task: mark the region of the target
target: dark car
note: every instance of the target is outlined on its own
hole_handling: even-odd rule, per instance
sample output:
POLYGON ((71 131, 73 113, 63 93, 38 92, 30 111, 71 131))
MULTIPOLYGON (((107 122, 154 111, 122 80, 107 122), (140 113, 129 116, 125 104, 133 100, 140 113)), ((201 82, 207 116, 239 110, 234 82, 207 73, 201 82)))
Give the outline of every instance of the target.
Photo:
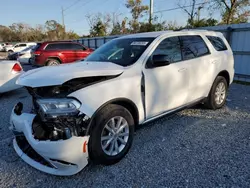
POLYGON ((13 52, 15 53, 9 53, 7 57, 8 60, 17 60, 19 53, 17 52, 13 52))
POLYGON ((93 50, 84 46, 79 43, 68 41, 53 41, 51 42, 45 42, 40 44, 36 46, 37 47, 31 51, 32 55, 31 62, 33 65, 42 66, 50 66, 62 64, 66 63, 70 63, 86 58, 89 54, 93 52, 93 50))

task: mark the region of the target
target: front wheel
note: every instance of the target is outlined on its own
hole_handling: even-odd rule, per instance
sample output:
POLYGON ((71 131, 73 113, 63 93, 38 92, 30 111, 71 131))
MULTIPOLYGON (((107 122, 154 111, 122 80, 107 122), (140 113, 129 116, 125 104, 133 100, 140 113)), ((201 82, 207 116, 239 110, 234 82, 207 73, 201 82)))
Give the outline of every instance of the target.
POLYGON ((220 76, 218 76, 215 80, 212 87, 208 97, 205 104, 206 104, 207 107, 211 109, 218 109, 224 106, 226 102, 227 93, 228 89, 228 85, 226 79, 224 77, 220 76))
POLYGON ((126 155, 130 148, 132 144, 134 131, 134 120, 130 112, 125 108, 119 105, 111 104, 102 109, 97 115, 94 121, 93 127, 90 133, 89 151, 91 159, 95 162, 108 165, 116 163, 122 159, 126 155))

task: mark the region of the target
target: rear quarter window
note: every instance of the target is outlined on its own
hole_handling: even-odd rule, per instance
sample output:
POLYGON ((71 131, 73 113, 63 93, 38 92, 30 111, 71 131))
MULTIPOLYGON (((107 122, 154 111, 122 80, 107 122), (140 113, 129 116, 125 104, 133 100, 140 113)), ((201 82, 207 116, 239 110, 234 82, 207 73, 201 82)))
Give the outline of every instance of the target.
POLYGON ((213 46, 217 51, 223 51, 227 50, 227 48, 224 42, 220 37, 210 36, 206 36, 213 46))
POLYGON ((187 60, 203 56, 209 54, 210 54, 209 50, 206 44, 203 40, 201 36, 197 35, 191 35, 187 36, 181 36, 179 37, 181 42, 181 46, 182 54, 184 60, 187 60))

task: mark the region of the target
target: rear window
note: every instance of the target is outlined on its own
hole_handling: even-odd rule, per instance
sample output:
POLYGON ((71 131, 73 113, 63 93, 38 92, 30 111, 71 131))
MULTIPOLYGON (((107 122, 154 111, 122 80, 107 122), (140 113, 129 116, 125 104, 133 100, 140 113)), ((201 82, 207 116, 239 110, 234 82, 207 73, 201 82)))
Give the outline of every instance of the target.
POLYGON ((41 43, 36 43, 38 44, 32 47, 32 51, 36 51, 41 45, 41 43))
POLYGON ((219 51, 223 51, 227 50, 227 48, 225 44, 221 38, 219 37, 211 36, 207 36, 208 39, 216 50, 219 51))
POLYGON ((180 36, 181 44, 182 55, 184 60, 187 60, 192 59, 198 57, 204 56, 205 55, 210 54, 210 53, 206 44, 201 37, 202 36, 195 35, 193 36, 180 36))

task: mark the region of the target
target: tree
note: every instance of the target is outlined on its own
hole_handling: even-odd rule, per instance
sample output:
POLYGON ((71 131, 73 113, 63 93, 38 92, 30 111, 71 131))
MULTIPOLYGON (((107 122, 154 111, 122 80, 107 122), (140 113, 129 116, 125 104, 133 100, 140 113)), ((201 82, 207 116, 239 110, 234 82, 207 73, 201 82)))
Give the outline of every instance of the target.
POLYGON ((180 8, 186 13, 187 13, 188 17, 188 19, 187 26, 192 27, 194 27, 194 23, 200 20, 200 14, 201 8, 202 10, 207 2, 207 0, 205 0, 201 5, 199 2, 199 7, 196 7, 197 3, 197 0, 189 0, 187 1, 179 0, 177 4, 179 7, 180 8))
POLYGON ((113 24, 113 27, 111 32, 110 35, 117 35, 122 34, 122 27, 120 23, 119 22, 115 22, 117 23, 113 24))
POLYGON ((212 7, 213 7, 220 10, 221 11, 222 21, 223 24, 243 23, 247 22, 250 15, 250 11, 245 9, 246 8, 250 6, 250 1, 248 0, 215 0, 212 7))
POLYGON ((48 20, 47 22, 46 20, 45 26, 47 38, 49 40, 61 40, 65 39, 66 35, 65 29, 64 29, 63 25, 59 24, 57 21, 53 20, 48 20))
MULTIPOLYGON (((209 19, 205 19, 195 20, 192 22, 192 26, 195 28, 199 27, 203 27, 214 26, 218 24, 218 21, 216 19, 210 18, 209 19)), ((187 21, 190 22, 190 20, 187 21)))
POLYGON ((107 32, 107 30, 104 24, 101 20, 99 20, 94 24, 96 25, 93 25, 90 31, 90 36, 96 37, 97 36, 106 36, 107 32))
POLYGON ((86 16, 88 20, 90 28, 90 35, 91 37, 100 36, 104 36, 108 35, 109 31, 111 18, 109 14, 104 15, 100 13, 99 13, 95 15, 88 15, 86 16))
POLYGON ((76 33, 73 31, 68 31, 70 32, 66 32, 66 37, 64 38, 69 40, 70 38, 70 40, 75 39, 77 39, 81 37, 76 33))
POLYGON ((146 12, 148 11, 149 7, 145 5, 142 5, 142 0, 127 0, 127 3, 125 4, 128 9, 130 9, 130 11, 132 15, 132 19, 129 23, 131 30, 132 33, 135 33, 139 31, 140 27, 139 19, 143 17, 146 12))

